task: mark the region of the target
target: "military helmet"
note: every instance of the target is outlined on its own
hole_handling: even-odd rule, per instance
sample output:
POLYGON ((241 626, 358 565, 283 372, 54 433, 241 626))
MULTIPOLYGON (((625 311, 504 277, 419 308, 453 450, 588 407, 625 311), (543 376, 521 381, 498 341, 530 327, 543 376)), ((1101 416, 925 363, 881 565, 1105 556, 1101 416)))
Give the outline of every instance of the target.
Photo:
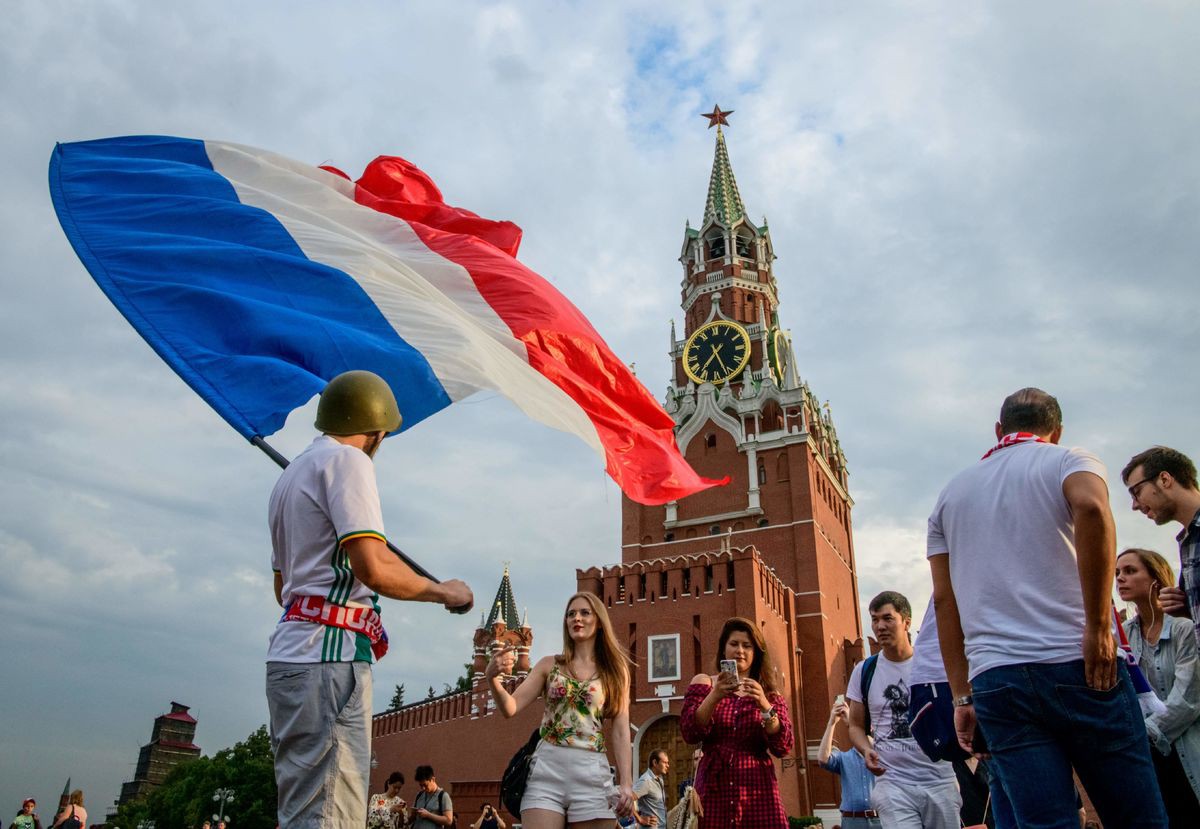
POLYGON ((385 380, 370 371, 352 370, 338 375, 332 379, 321 393, 314 426, 321 432, 339 436, 374 433, 379 431, 394 432, 400 427, 402 419, 394 394, 385 380))

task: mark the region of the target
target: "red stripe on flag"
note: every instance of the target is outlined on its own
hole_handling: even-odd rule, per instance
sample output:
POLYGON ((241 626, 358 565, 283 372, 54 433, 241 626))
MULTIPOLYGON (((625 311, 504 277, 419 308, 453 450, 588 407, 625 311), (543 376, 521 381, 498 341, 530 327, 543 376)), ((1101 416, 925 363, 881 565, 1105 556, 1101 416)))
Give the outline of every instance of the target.
POLYGON ((514 259, 522 235, 515 223, 487 220, 469 211, 447 205, 433 181, 411 163, 396 157, 380 157, 371 163, 356 184, 355 197, 358 203, 407 221, 428 248, 466 269, 483 297, 526 348, 530 365, 562 390, 586 413, 596 430, 605 451, 607 471, 630 499, 645 504, 662 504, 714 486, 727 484, 730 479, 714 480, 700 477, 679 453, 674 437, 674 422, 623 362, 616 357, 583 314, 547 280, 514 259))

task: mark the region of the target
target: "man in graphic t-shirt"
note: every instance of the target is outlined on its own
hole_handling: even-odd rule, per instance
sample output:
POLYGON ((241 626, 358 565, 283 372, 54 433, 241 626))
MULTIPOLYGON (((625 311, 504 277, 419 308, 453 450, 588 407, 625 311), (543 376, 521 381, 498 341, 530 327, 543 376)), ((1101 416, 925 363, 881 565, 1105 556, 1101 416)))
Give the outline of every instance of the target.
POLYGON ((960 800, 953 769, 949 762, 936 762, 927 757, 910 733, 908 715, 910 698, 913 648, 910 638, 911 607, 906 597, 894 591, 886 591, 873 598, 869 606, 873 636, 881 647, 880 652, 854 667, 845 695, 850 702, 850 738, 865 760, 867 769, 878 776, 870 799, 884 829, 956 829, 959 825, 960 800), (864 671, 869 674, 864 684, 864 671))
POLYGON ((15 818, 9 829, 43 829, 36 812, 36 801, 32 798, 28 798, 22 803, 22 808, 15 818))
POLYGON ((1114 644, 1111 594, 1115 561, 1115 534, 1103 464, 1089 452, 1061 447, 1062 412, 1056 399, 1038 388, 1025 388, 1004 399, 994 431, 998 443, 945 487, 929 517, 927 554, 932 572, 940 645, 954 700, 956 732, 961 746, 969 749, 978 724, 1020 826, 1077 827, 1072 769, 1077 773, 1106 826, 1163 827, 1167 824, 1136 696, 1114 644))
POLYGON ((337 375, 322 392, 315 425, 322 434, 283 471, 271 495, 269 509, 275 596, 285 611, 269 641, 266 684, 278 795, 278 819, 285 829, 360 829, 366 822, 372 705, 371 663, 386 651, 387 641, 379 615, 378 597, 442 603, 449 609, 470 606, 474 598, 466 584, 456 580, 436 584, 416 574, 387 548, 372 458, 387 434, 398 429, 402 419, 392 390, 382 378, 363 370, 337 375))

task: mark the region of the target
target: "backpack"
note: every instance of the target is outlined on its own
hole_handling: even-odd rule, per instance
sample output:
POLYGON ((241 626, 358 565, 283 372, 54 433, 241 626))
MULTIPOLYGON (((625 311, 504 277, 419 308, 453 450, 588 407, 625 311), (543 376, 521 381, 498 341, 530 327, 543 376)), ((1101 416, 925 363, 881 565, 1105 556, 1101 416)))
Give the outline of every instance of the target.
POLYGON ((531 766, 532 757, 540 739, 540 728, 534 730, 527 741, 511 759, 503 774, 500 789, 500 798, 505 808, 513 815, 519 819, 521 814, 521 803, 526 787, 531 766))
POLYGON ((866 734, 871 735, 871 717, 868 693, 878 663, 878 654, 874 654, 864 660, 860 677, 860 691, 864 712, 864 730, 866 734))
MULTIPOLYGON (((440 816, 444 816, 446 811, 444 806, 445 790, 443 789, 439 792, 438 811, 440 816)), ((456 829, 457 825, 457 814, 453 814, 451 821, 448 825, 447 829, 456 829)))

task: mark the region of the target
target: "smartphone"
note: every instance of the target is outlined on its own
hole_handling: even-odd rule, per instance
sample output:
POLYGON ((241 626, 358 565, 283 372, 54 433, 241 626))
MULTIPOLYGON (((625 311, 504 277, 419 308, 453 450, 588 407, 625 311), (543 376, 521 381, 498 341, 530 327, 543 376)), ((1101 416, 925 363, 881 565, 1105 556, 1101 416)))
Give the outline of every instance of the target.
POLYGON ((977 723, 972 740, 972 749, 973 753, 987 755, 990 751, 985 737, 981 729, 977 723))
POLYGON ((736 678, 738 678, 737 665, 736 660, 724 659, 719 661, 720 673, 727 673, 732 675, 736 678))
POLYGON ((837 694, 834 701, 835 705, 844 704, 845 702, 845 694, 837 694))

